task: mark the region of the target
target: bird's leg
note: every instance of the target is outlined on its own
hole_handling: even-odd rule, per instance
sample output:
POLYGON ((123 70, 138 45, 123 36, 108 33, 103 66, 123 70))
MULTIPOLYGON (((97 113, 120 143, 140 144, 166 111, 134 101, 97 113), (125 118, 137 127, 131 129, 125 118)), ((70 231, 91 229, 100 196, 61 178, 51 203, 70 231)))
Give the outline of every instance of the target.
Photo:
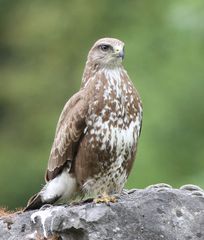
POLYGON ((107 194, 106 192, 103 192, 101 196, 98 197, 93 200, 95 204, 96 203, 111 203, 109 202, 115 203, 117 201, 116 197, 112 195, 112 196, 107 194))

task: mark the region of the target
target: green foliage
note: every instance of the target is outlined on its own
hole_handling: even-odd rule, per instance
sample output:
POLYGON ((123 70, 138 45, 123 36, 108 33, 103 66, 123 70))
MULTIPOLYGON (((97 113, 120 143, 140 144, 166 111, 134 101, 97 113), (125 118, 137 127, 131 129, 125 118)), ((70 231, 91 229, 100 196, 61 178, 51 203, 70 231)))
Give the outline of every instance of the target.
POLYGON ((144 119, 141 140, 139 144, 138 156, 126 187, 142 187, 159 182, 166 182, 176 187, 182 184, 190 182, 204 187, 204 129, 203 125, 204 119, 203 97, 204 79, 204 4, 202 0, 192 1, 188 0, 184 2, 180 0, 164 1, 130 0, 125 2, 121 0, 87 1, 79 0, 73 1, 38 1, 28 1, 24 0, 16 1, 0 0, 0 157, 0 204, 12 208, 23 206, 31 195, 39 190, 44 181, 43 176, 53 138, 57 120, 65 102, 79 87, 87 53, 94 41, 101 37, 110 36, 123 40, 126 44, 126 54, 125 65, 128 72, 138 89, 143 100, 144 110, 144 119))

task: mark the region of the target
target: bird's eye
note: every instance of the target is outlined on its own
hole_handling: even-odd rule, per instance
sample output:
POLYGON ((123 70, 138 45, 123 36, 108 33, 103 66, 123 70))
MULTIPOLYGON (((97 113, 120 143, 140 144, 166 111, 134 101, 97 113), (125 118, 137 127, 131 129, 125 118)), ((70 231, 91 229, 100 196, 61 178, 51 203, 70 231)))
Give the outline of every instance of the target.
POLYGON ((110 48, 110 46, 108 45, 102 44, 104 45, 100 45, 100 49, 105 52, 109 50, 110 48))

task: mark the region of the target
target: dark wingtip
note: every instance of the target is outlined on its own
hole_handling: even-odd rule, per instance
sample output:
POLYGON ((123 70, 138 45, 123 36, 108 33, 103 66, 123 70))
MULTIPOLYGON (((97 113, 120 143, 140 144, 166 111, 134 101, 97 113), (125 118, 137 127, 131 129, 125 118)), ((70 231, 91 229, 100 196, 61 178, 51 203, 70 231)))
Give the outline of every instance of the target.
POLYGON ((39 193, 36 194, 30 198, 27 205, 23 210, 24 213, 26 211, 38 209, 44 205, 44 203, 42 201, 41 197, 39 193))

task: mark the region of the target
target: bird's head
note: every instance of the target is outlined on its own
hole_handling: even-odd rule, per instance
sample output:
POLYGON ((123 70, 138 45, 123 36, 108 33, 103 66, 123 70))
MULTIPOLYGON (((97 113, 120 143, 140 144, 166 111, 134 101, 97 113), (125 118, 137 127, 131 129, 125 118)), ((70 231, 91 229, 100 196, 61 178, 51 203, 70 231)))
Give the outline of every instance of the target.
POLYGON ((103 38, 96 41, 96 42, 93 46, 89 52, 88 57, 88 61, 91 61, 92 63, 100 65, 102 67, 109 67, 113 68, 113 67, 121 65, 122 61, 124 57, 124 43, 121 41, 117 39, 113 38, 103 38))

